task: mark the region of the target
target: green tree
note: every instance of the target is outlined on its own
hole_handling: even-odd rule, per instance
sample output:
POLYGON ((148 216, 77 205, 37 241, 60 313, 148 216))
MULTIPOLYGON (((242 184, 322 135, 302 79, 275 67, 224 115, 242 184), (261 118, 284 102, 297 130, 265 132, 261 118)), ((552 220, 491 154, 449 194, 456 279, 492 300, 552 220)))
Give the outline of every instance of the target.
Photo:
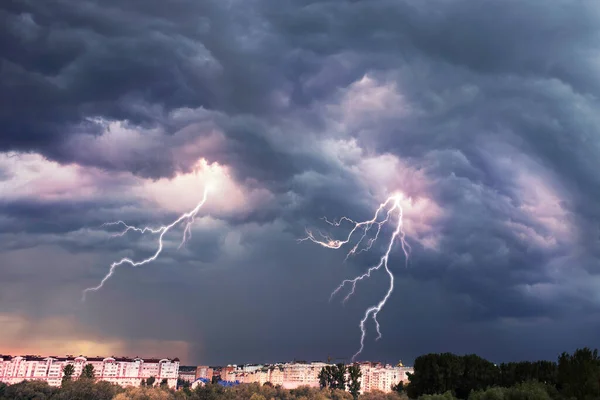
POLYGON ((41 381, 34 380, 30 381, 25 381, 5 387, 3 398, 13 400, 28 400, 32 399, 39 400, 44 400, 52 398, 55 393, 56 393, 57 389, 48 385, 48 383, 41 381))
POLYGON ((95 379, 95 377, 94 368, 92 364, 86 364, 84 367, 80 376, 80 378, 85 379, 95 379))
POLYGON ((574 397, 579 400, 592 399, 600 398, 600 360, 598 356, 598 351, 587 348, 577 349, 571 356, 567 353, 561 354, 558 361, 557 384, 558 388, 565 397, 574 397))
POLYGON ((339 363, 332 368, 332 377, 333 383, 331 387, 334 389, 346 390, 346 368, 345 364, 339 363))
POLYGON ((319 373, 318 375, 319 383, 321 389, 327 388, 330 380, 328 367, 323 367, 319 373))
POLYGON ((462 375, 457 382, 452 382, 444 389, 449 390, 454 390, 457 397, 463 399, 467 398, 472 391, 483 390, 496 385, 500 378, 500 371, 494 364, 476 355, 466 355, 461 357, 462 371, 462 375))
POLYGON ((429 394, 423 395, 418 398, 420 400, 454 400, 456 399, 451 392, 452 391, 447 391, 442 394, 429 394))
POLYGON ((63 375, 61 383, 61 385, 63 385, 67 382, 71 381, 73 375, 75 371, 73 364, 67 364, 63 369, 63 375))
POLYGON ((403 381, 400 381, 397 385, 393 385, 392 387, 392 391, 399 393, 404 393, 406 388, 405 389, 405 385, 403 381))
POLYGON ((110 400, 124 389, 120 386, 103 381, 95 382, 89 379, 78 379, 63 387, 52 397, 52 400, 110 400))
POLYGON ((463 359, 459 356, 450 353, 434 354, 433 353, 420 356, 415 359, 414 368, 414 373, 408 374, 409 382, 406 388, 407 393, 410 398, 415 399, 427 394, 437 394, 455 390, 463 377, 464 366, 463 365, 463 359))
POLYGON ((149 387, 153 386, 156 380, 157 379, 153 376, 149 376, 151 377, 147 378, 146 383, 145 385, 149 387))
POLYGON ((154 387, 129 387, 114 397, 113 400, 173 400, 175 396, 173 393, 154 387))
POLYGON ((360 378, 362 377, 362 373, 359 366, 355 364, 349 367, 348 370, 349 375, 348 390, 351 393, 355 400, 358 399, 361 387, 361 383, 360 378))
POLYGON ((165 378, 163 378, 160 383, 159 387, 165 389, 169 387, 168 384, 168 380, 165 378))

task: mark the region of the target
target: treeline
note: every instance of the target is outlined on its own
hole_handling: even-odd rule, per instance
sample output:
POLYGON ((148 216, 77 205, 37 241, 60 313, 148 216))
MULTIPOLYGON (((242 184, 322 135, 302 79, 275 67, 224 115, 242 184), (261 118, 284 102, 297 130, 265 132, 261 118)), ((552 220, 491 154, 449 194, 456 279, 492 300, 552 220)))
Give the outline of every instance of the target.
POLYGON ((414 373, 409 376, 408 386, 400 385, 397 390, 406 392, 409 398, 426 400, 453 398, 475 400, 527 399, 531 400, 542 399, 600 399, 600 360, 596 349, 583 348, 577 350, 572 354, 564 353, 559 356, 558 361, 514 362, 497 365, 476 355, 459 356, 451 353, 429 354, 418 357, 414 364, 414 373))
MULTIPOLYGON (((0 382, 0 400, 149 400, 352 400, 353 396, 349 392, 330 388, 323 389, 304 387, 288 390, 278 386, 253 384, 243 384, 233 387, 226 387, 216 384, 209 384, 192 389, 188 387, 176 391, 165 386, 161 387, 158 382, 153 386, 149 386, 147 381, 144 386, 124 388, 107 382, 84 378, 79 378, 75 380, 66 380, 61 387, 53 387, 42 381, 26 381, 12 385, 7 385, 0 382)), ((396 393, 385 394, 378 392, 361 395, 359 400, 406 400, 406 396, 396 393)))

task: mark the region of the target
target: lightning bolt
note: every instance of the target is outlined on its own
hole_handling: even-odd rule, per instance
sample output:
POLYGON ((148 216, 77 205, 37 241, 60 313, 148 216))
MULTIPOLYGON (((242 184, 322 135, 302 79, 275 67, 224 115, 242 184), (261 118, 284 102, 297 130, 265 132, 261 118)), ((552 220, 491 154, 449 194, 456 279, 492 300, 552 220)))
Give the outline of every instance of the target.
POLYGON ((298 241, 309 241, 330 249, 338 249, 350 242, 355 234, 360 235, 356 243, 346 255, 346 259, 350 256, 369 250, 378 238, 383 226, 391 221, 395 214, 397 219, 394 231, 391 236, 386 249, 378 264, 370 267, 365 273, 354 278, 345 280, 331 293, 330 300, 348 284, 351 288, 343 300, 343 304, 354 294, 357 284, 361 281, 370 277, 372 273, 383 268, 390 279, 389 287, 384 297, 375 305, 368 308, 360 322, 359 326, 361 331, 360 348, 352 357, 352 362, 363 351, 366 334, 365 325, 368 319, 372 318, 376 326, 377 336, 376 341, 382 337, 377 315, 383 308, 394 290, 394 276, 388 266, 389 257, 396 240, 400 242, 405 258, 405 266, 407 266, 412 247, 406 242, 406 235, 403 229, 403 210, 401 204, 404 195, 398 194, 388 198, 385 202, 380 204, 375 213, 374 217, 370 220, 358 222, 347 217, 343 217, 337 221, 330 221, 325 218, 325 222, 335 227, 339 227, 344 221, 354 226, 344 240, 334 239, 327 235, 319 232, 320 240, 310 230, 306 230, 307 236, 298 241), (372 238, 365 239, 372 229, 375 233, 372 238), (365 242, 364 248, 359 247, 365 242), (385 213, 385 218, 380 220, 385 213))
POLYGON ((128 264, 135 268, 151 262, 157 259, 163 249, 163 238, 166 233, 174 227, 181 223, 185 224, 184 225, 183 237, 178 249, 182 247, 191 237, 191 228, 199 211, 206 201, 209 188, 206 187, 201 201, 197 204, 195 208, 188 212, 181 215, 169 225, 165 225, 158 228, 145 227, 141 228, 129 225, 122 221, 111 222, 103 224, 102 226, 112 226, 119 225, 124 227, 124 230, 119 233, 112 235, 112 237, 121 237, 130 231, 134 231, 143 234, 148 232, 154 234, 159 234, 158 243, 158 247, 155 253, 151 256, 140 261, 134 261, 127 257, 123 258, 117 262, 112 263, 108 272, 97 286, 84 289, 82 295, 82 301, 85 301, 86 294, 91 291, 96 291, 102 288, 104 284, 113 274, 116 268, 124 264, 128 264))

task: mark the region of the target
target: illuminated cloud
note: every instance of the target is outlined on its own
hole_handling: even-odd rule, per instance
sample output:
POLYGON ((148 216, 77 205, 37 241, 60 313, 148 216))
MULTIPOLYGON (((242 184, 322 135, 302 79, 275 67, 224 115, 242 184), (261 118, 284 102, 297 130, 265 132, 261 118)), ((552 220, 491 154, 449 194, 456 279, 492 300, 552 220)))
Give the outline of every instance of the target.
MULTIPOLYGON (((375 280, 342 309, 327 304, 330 292, 342 279, 362 273, 373 260, 366 252, 344 263, 344 255, 296 243, 307 226, 317 226, 324 216, 370 217, 374 207, 393 192, 405 193, 405 226, 413 252, 410 268, 394 268, 398 288, 379 317, 388 335, 364 350, 366 358, 409 360, 426 351, 478 352, 497 361, 539 357, 548 358, 577 345, 592 345, 597 331, 600 217, 597 161, 600 157, 598 102, 600 95, 596 52, 600 9, 594 1, 547 4, 532 0, 476 2, 472 0, 417 2, 406 0, 385 1, 283 2, 276 10, 266 2, 180 1, 175 8, 157 0, 147 0, 143 7, 112 1, 83 0, 72 4, 51 0, 0 7, 0 47, 3 69, 0 79, 0 230, 0 312, 3 318, 50 321, 68 316, 78 348, 153 351, 154 344, 188 354, 190 362, 214 363, 324 358, 328 354, 352 354, 356 336, 346 334, 383 284, 375 280), (153 235, 129 234, 116 242, 100 225, 120 219, 136 225, 161 225, 197 203, 206 183, 215 187, 188 245, 178 251, 179 231, 165 239, 169 246, 160 259, 143 269, 122 268, 104 291, 80 305, 80 291, 101 279, 114 259, 150 255, 157 245, 153 235)), ((49 350, 67 334, 44 321, 49 350)), ((10 349, 30 350, 11 333, 10 349)))

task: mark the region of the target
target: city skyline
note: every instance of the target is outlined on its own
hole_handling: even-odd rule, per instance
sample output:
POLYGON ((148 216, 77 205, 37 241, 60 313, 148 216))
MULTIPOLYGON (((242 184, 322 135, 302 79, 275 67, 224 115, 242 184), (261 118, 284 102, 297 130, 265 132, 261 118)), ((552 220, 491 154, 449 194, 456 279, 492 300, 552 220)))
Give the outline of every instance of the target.
POLYGON ((409 365, 422 353, 476 354, 498 363, 528 359, 554 360, 562 352, 585 346, 600 347, 600 262, 600 175, 595 164, 600 157, 600 81, 597 38, 600 33, 600 3, 595 1, 547 2, 536 0, 281 0, 276 7, 266 0, 193 0, 126 2, 111 0, 0 1, 0 353, 173 355, 186 364, 215 365, 297 359, 402 360, 409 365))
MULTIPOLYGON (((172 359, 165 358, 159 359, 116 357, 96 357, 74 356, 62 357, 44 356, 14 356, 0 355, 0 383, 14 385, 26 380, 44 381, 51 386, 63 386, 63 379, 75 379, 84 375, 90 364, 95 381, 104 381, 126 387, 137 387, 147 385, 150 380, 177 390, 184 381, 193 387, 197 384, 205 384, 215 380, 227 385, 233 385, 257 383, 262 386, 267 383, 287 389, 295 389, 301 386, 316 388, 321 386, 320 373, 334 364, 321 362, 291 362, 271 364, 251 364, 217 367, 201 366, 182 366, 178 358, 172 359), (67 365, 72 369, 68 374, 67 365)), ((391 392, 394 386, 402 382, 408 383, 408 373, 414 373, 414 368, 398 365, 388 365, 371 362, 356 363, 361 372, 361 393, 377 390, 391 392)))

